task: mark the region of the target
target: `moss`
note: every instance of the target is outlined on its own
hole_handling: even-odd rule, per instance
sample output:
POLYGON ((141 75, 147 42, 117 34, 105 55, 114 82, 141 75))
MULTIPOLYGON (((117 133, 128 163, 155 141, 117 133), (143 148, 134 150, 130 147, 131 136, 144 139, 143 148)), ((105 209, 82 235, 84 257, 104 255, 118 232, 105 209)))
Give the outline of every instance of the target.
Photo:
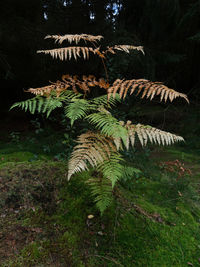
POLYGON ((166 149, 166 153, 167 151, 171 156, 172 158, 177 159, 177 158, 184 161, 191 163, 198 162, 200 161, 200 159, 199 155, 198 155, 193 152, 191 152, 185 151, 185 149, 184 147, 181 151, 180 147, 179 149, 175 147, 174 148, 170 148, 166 149))
POLYGON ((30 152, 22 151, 18 152, 16 152, 5 154, 1 153, 0 156, 0 165, 5 163, 12 162, 29 162, 39 160, 45 160, 49 159, 49 157, 45 155, 37 155, 30 152))
MULTIPOLYGON (((35 153, 27 151, 16 152, 9 147, 10 151, 3 151, 0 155, 7 155, 7 159, 0 163, 0 212, 5 217, 0 218, 0 225, 2 238, 0 244, 0 256, 3 248, 8 255, 0 258, 0 266, 14 266, 76 266, 80 267, 107 266, 156 266, 188 266, 187 262, 191 262, 195 266, 199 266, 199 247, 200 243, 199 228, 200 211, 197 192, 191 181, 198 182, 199 176, 193 176, 188 180, 178 181, 165 173, 161 173, 160 169, 152 164, 146 164, 143 177, 131 180, 118 186, 119 190, 130 205, 136 204, 149 214, 159 214, 163 221, 159 223, 135 211, 134 208, 128 207, 118 198, 101 218, 94 204, 88 187, 85 181, 91 177, 91 172, 84 172, 72 177, 70 182, 66 181, 67 163, 58 161, 50 161, 45 158, 40 160, 30 161, 30 157, 35 153), (11 246, 7 246, 13 239, 17 250, 13 250, 11 246), (87 219, 90 214, 94 215, 94 219, 87 219), (19 161, 15 160, 18 155, 19 161)), ((194 154, 190 157, 184 155, 186 161, 195 158, 194 154)), ((167 151, 165 155, 171 155, 171 151, 167 151)), ((172 153, 176 157, 182 154, 172 153)), ((161 161, 161 156, 156 159, 161 161)))

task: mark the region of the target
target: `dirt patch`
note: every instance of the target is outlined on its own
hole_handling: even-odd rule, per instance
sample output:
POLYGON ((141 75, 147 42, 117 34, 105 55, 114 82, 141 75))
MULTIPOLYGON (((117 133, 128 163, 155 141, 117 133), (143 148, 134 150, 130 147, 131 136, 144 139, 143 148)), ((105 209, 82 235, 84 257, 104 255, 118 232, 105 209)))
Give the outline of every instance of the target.
POLYGON ((5 214, 1 214, 0 225, 1 229, 0 234, 0 264, 3 264, 5 261, 18 254, 23 247, 29 243, 35 241, 36 237, 41 230, 39 228, 37 229, 26 227, 16 223, 18 218, 14 215, 11 212, 16 213, 15 209, 14 211, 8 210, 4 210, 6 213, 6 218, 3 218, 5 214), (8 212, 10 212, 10 213, 9 215, 8 212))
POLYGON ((43 230, 39 227, 25 226, 24 221, 25 215, 29 213, 30 211, 35 212, 38 205, 43 210, 50 212, 54 212, 57 194, 57 187, 61 180, 60 178, 64 175, 61 170, 59 163, 41 163, 35 164, 26 163, 20 164, 10 164, 0 169, 0 265, 18 255, 25 246, 44 236, 43 230))

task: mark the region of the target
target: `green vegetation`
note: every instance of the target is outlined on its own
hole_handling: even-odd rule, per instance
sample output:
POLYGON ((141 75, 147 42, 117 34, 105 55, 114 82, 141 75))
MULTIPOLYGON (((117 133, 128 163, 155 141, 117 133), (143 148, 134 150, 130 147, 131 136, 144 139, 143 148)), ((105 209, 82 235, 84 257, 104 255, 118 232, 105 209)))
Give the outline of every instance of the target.
MULTIPOLYGON (((86 181, 93 178, 97 174, 92 171, 79 173, 68 182, 66 178, 67 172, 67 164, 66 160, 54 159, 58 151, 43 151, 42 146, 48 145, 50 129, 44 130, 40 133, 41 141, 36 148, 27 136, 20 134, 16 144, 12 138, 1 146, 0 152, 2 160, 0 167, 0 209, 1 213, 0 222, 1 231, 0 252, 0 267, 25 266, 154 266, 198 266, 200 241, 199 234, 199 225, 200 213, 198 188, 200 168, 199 169, 200 154, 186 145, 167 148, 155 148, 148 151, 137 149, 132 164, 142 172, 127 175, 127 180, 118 184, 114 191, 114 201, 101 217, 93 202, 93 198, 86 181), (175 160, 184 163, 184 168, 193 171, 190 176, 186 171, 177 181, 177 174, 163 169, 160 163, 175 160), (37 153, 37 158, 30 160, 37 153)), ((61 142, 63 134, 58 133, 57 138, 61 142)))

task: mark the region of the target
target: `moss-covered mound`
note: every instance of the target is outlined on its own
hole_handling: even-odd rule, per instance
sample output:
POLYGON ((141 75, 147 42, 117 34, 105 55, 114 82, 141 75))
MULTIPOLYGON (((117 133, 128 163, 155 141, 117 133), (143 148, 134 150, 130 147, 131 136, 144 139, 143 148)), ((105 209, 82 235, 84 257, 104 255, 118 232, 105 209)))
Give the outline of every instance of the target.
POLYGON ((127 182, 118 186, 114 193, 115 197, 113 204, 102 217, 96 209, 85 181, 92 175, 86 172, 74 177, 70 182, 66 182, 66 162, 42 161, 1 164, 0 174, 0 266, 90 266, 188 266, 200 266, 200 240, 199 231, 200 210, 198 206, 198 193, 188 177, 178 181, 158 168, 149 170, 150 173, 158 173, 154 178, 147 175, 135 179, 131 179, 127 182))

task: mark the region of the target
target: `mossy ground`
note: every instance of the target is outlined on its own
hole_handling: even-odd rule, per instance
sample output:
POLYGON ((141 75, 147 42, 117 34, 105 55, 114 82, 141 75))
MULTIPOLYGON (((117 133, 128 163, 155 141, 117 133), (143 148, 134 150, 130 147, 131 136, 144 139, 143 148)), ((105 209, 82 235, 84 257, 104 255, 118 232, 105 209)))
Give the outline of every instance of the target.
POLYGON ((27 266, 73 266, 77 267, 110 266, 145 266, 154 267, 161 266, 166 267, 177 266, 200 266, 200 237, 199 233, 200 219, 199 191, 200 169, 200 159, 199 146, 194 146, 190 143, 189 147, 185 144, 165 149, 156 148, 149 153, 139 151, 134 161, 135 167, 142 169, 142 174, 118 185, 114 192, 115 198, 111 206, 101 217, 93 202, 89 188, 85 182, 91 175, 90 171, 74 176, 70 182, 66 181, 67 163, 59 154, 64 148, 62 134, 48 131, 36 135, 27 135, 20 134, 19 138, 14 135, 1 142, 0 159, 0 266, 4 267, 27 266), (183 177, 177 180, 176 175, 165 171, 159 167, 159 162, 179 159, 192 171, 192 175, 183 177), (88 219, 88 215, 93 215, 93 219, 88 219))

